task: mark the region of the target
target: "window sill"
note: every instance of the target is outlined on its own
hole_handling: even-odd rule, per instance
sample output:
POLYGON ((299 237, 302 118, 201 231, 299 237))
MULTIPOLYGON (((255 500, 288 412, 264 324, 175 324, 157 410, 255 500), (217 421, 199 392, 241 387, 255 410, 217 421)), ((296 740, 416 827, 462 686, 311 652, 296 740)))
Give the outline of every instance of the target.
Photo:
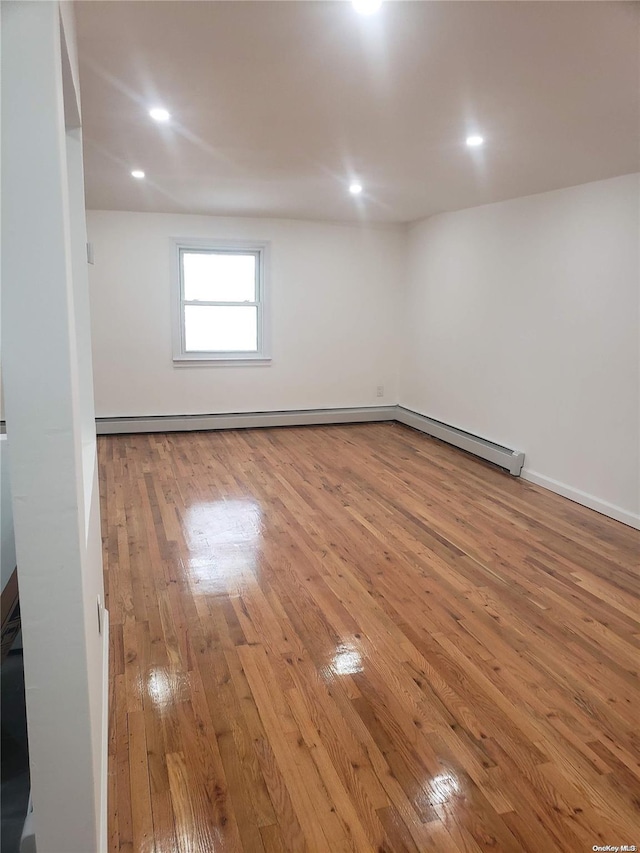
POLYGON ((218 357, 190 355, 174 356, 173 361, 174 367, 182 368, 186 367, 247 366, 270 366, 272 358, 261 355, 251 356, 244 355, 238 356, 224 356, 218 357))

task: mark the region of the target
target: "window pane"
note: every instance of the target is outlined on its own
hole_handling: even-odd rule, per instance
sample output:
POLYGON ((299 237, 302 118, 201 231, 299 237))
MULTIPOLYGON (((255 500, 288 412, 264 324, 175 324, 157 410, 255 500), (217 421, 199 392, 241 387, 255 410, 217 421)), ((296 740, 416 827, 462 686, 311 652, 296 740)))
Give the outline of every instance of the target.
POLYGON ((258 347, 257 336, 257 308, 253 306, 199 306, 185 305, 185 352, 210 351, 233 352, 257 352, 258 347))
POLYGON ((192 252, 182 251, 184 290, 184 298, 188 301, 211 301, 216 302, 229 301, 233 302, 256 301, 255 284, 256 254, 236 254, 205 252, 192 252))

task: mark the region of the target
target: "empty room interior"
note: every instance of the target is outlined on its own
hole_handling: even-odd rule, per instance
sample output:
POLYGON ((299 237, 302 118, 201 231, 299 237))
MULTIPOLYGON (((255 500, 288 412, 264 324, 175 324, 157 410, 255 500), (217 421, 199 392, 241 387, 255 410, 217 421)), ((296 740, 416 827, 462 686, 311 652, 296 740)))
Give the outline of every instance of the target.
POLYGON ((620 853, 640 846, 640 46, 640 4, 633 2, 447 2, 440 0, 4 1, 2 5, 2 485, 3 853, 481 853, 620 853))

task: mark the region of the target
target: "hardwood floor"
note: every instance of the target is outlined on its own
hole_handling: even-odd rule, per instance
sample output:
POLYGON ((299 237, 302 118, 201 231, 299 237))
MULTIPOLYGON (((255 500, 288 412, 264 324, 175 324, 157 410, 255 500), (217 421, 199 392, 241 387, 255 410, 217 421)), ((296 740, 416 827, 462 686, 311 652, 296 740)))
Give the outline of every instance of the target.
POLYGON ((594 845, 640 845, 638 565, 640 561, 640 534, 400 425, 375 424, 224 432, 116 436, 99 438, 106 585, 111 621, 111 693, 109 803, 109 851, 200 853, 206 851, 495 851, 591 851, 594 845))

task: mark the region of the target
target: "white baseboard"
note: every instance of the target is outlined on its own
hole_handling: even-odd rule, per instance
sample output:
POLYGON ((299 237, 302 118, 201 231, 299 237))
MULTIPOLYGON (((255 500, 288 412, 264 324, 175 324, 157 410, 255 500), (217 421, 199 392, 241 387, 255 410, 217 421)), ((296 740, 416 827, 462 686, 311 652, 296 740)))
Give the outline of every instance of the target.
POLYGON ((635 529, 640 529, 640 516, 632 513, 622 508, 600 499, 592 495, 529 469, 523 468, 520 476, 526 480, 549 490, 608 517, 621 522, 635 529))
POLYGON ((117 434, 268 427, 358 423, 396 421, 438 438, 497 464, 529 481, 636 529, 640 529, 640 517, 628 511, 579 490, 523 467, 524 453, 506 448, 398 405, 389 406, 299 410, 246 413, 96 418, 97 434, 117 434))
POLYGON ((109 723, 109 612, 103 608, 102 616, 103 664, 102 681, 103 687, 102 730, 101 756, 100 793, 100 820, 99 833, 100 853, 107 853, 108 847, 108 749, 109 723))
POLYGON ((377 407, 362 407, 261 412, 219 414, 124 417, 106 417, 96 418, 96 426, 97 434, 116 434, 208 430, 287 426, 335 424, 390 421, 396 418, 396 406, 381 406, 377 407))

